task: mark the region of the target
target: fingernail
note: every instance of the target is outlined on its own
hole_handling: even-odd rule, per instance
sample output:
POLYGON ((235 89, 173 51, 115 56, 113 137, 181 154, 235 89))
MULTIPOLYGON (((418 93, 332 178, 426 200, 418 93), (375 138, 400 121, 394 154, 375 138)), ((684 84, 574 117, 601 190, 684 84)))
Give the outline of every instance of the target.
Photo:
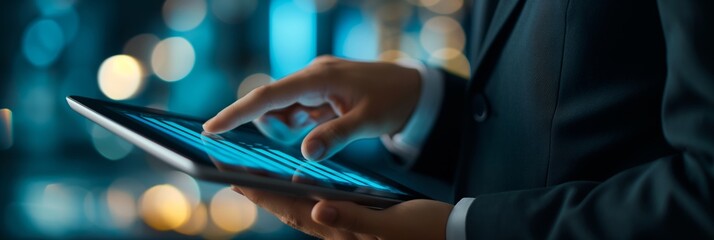
POLYGON ((318 213, 316 217, 318 222, 324 223, 326 224, 330 224, 334 223, 337 219, 337 214, 338 214, 336 209, 332 207, 326 206, 321 209, 318 213))
POLYGON ((302 125, 308 120, 309 116, 310 115, 306 112, 302 110, 298 110, 297 112, 293 114, 292 119, 292 125, 294 126, 298 126, 302 125))
POLYGON ((321 141, 317 140, 310 140, 306 145, 307 154, 306 158, 310 160, 316 161, 320 159, 323 155, 325 151, 325 148, 321 141))
POLYGON ((210 119, 203 124, 202 126, 204 130, 210 132, 207 127, 208 126, 210 126, 210 124, 213 120, 213 118, 210 119))

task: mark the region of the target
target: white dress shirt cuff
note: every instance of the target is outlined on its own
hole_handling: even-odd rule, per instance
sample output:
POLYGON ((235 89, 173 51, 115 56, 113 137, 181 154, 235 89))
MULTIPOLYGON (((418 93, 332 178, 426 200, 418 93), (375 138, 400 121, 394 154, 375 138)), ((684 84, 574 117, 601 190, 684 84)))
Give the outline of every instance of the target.
POLYGON ((421 80, 421 87, 419 100, 410 118, 403 129, 398 133, 392 136, 388 135, 383 135, 381 139, 385 147, 392 153, 397 155, 403 159, 405 168, 410 168, 416 160, 420 153, 421 149, 429 134, 431 129, 435 123, 441 106, 444 85, 442 73, 438 69, 429 67, 417 61, 398 61, 401 66, 415 69, 419 71, 421 80))
POLYGON ((448 218, 446 228, 446 240, 467 240, 466 231, 466 223, 468 211, 475 198, 462 198, 454 207, 451 212, 448 218))

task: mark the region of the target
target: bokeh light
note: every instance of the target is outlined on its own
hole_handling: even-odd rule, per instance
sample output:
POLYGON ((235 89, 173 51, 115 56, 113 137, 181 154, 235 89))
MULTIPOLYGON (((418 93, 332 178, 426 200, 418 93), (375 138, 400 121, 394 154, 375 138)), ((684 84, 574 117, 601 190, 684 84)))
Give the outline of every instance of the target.
POLYGON ((26 209, 29 218, 37 229, 49 235, 60 235, 76 229, 81 228, 83 220, 82 201, 87 191, 83 189, 76 187, 58 183, 46 184, 42 189, 38 186, 28 188, 29 194, 26 209))
POLYGON ((377 60, 379 40, 377 34, 376 22, 372 19, 365 17, 360 9, 348 8, 336 17, 336 27, 334 37, 334 53, 336 56, 359 60, 377 60))
POLYGON ((142 196, 140 200, 140 213, 146 224, 155 229, 161 231, 165 231, 178 228, 186 222, 187 222, 191 214, 191 206, 183 194, 174 186, 167 184, 155 186, 147 190, 142 196))
POLYGON ((123 50, 123 54, 132 56, 140 63, 143 77, 146 77, 152 74, 153 72, 150 66, 152 52, 160 40, 157 36, 153 34, 146 33, 144 34, 140 34, 133 37, 125 44, 123 50))
POLYGON ((32 64, 39 67, 45 67, 53 63, 59 56, 65 43, 64 40, 65 38, 61 28, 54 20, 44 19, 32 23, 26 30, 23 38, 22 51, 27 60, 32 64))
MULTIPOLYGON (((209 217, 209 218, 203 232, 201 233, 201 237, 205 239, 231 239, 236 235, 240 233, 226 231, 220 227, 209 217)), ((210 216, 210 211, 209 214, 210 216)))
POLYGON ((204 19, 207 14, 207 5, 205 0, 167 0, 163 6, 162 13, 164 20, 169 28, 178 31, 187 31, 196 28, 204 19))
POLYGON ((87 192, 83 200, 83 209, 85 216, 85 217, 89 222, 94 224, 98 224, 98 214, 96 208, 96 201, 92 192, 87 192))
POLYGON ((471 73, 469 60, 466 57, 460 50, 449 48, 445 48, 436 51, 432 54, 428 61, 431 64, 443 67, 446 70, 460 76, 468 79, 470 77, 471 73))
POLYGON ((225 231, 230 232, 237 233, 245 230, 252 226, 256 220, 257 216, 257 207, 249 200, 246 197, 235 192, 229 188, 224 188, 216 193, 212 199, 210 205, 210 217, 217 226, 225 231))
POLYGON ((109 188, 110 189, 114 189, 124 191, 132 195, 133 196, 139 196, 143 193, 146 188, 140 181, 140 179, 131 178, 127 177, 122 177, 113 181, 109 188))
POLYGON ((343 46, 343 55, 349 58, 359 60, 376 60, 378 45, 374 26, 368 23, 362 23, 352 28, 349 33, 343 46))
POLYGON ((182 225, 175 229, 175 231, 185 235, 189 235, 192 236, 201 234, 205 229, 208 222, 208 212, 207 207, 202 203, 200 203, 194 207, 191 214, 190 218, 182 225))
POLYGON ((101 219, 96 223, 111 229, 129 229, 135 226, 139 215, 138 199, 146 188, 138 179, 127 177, 120 177, 112 182, 106 191, 102 192, 99 200, 94 207, 98 209, 97 216, 101 219))
POLYGON ((127 55, 115 55, 105 60, 101 65, 99 69, 98 76, 99 87, 103 94, 108 97, 115 100, 124 100, 132 97, 138 93, 143 84, 143 80, 141 67, 138 61, 132 57, 127 55))
POLYGON ((237 93, 238 98, 241 98, 256 88, 270 83, 274 80, 272 77, 266 74, 262 73, 256 73, 247 77, 243 80, 239 86, 237 93))
POLYGON ((407 54, 399 50, 387 50, 383 52, 378 56, 379 60, 383 61, 392 62, 396 62, 401 59, 407 58, 411 57, 407 54))
POLYGON ((452 48, 445 48, 434 51, 431 56, 439 59, 448 60, 449 60, 457 57, 463 53, 460 50, 452 48))
POLYGON ((169 183, 177 188, 184 194, 192 209, 198 206, 200 202, 201 198, 201 192, 199 186, 197 182, 194 178, 183 172, 173 171, 169 173, 167 178, 169 183))
POLYGON ((433 12, 440 14, 451 14, 461 9, 464 3, 463 0, 421 0, 422 4, 428 9, 433 12))
POLYGON ((35 0, 35 4, 42 14, 46 16, 53 16, 65 13, 71 10, 76 1, 77 0, 35 0))
POLYGON ((399 45, 400 47, 400 51, 402 51, 406 54, 414 58, 419 59, 428 56, 426 52, 419 42, 418 37, 419 34, 416 32, 411 33, 406 33, 401 36, 399 45))
POLYGON ((420 40, 424 49, 431 54, 438 50, 445 48, 449 48, 456 49, 460 51, 464 49, 466 40, 464 31, 460 24, 453 18, 445 16, 437 16, 426 21, 420 33, 420 40))
POLYGON ((0 150, 9 149, 13 144, 13 120, 12 113, 10 109, 0 109, 0 150))
POLYGON ((234 0, 213 0, 211 3, 211 7, 212 11, 217 18, 222 21, 226 23, 237 23, 247 18, 252 15, 255 10, 257 6, 257 0, 242 0, 238 1, 234 0))
POLYGON ((441 0, 418 0, 418 2, 421 6, 428 7, 432 6, 438 3, 441 0))
POLYGON ((172 37, 160 41, 153 50, 151 58, 151 65, 154 72, 157 76, 166 81, 175 81, 185 78, 192 70, 195 63, 195 52, 193 46, 185 38, 179 37, 172 37))
POLYGON ((269 48, 271 71, 271 75, 279 79, 287 75, 299 70, 308 65, 317 54, 316 37, 317 39, 317 17, 314 11, 306 11, 291 0, 274 0, 270 2, 269 37, 270 35, 269 48))
POLYGON ((125 190, 114 187, 111 187, 107 190, 106 195, 107 205, 113 221, 113 226, 120 228, 126 228, 132 225, 135 221, 137 217, 137 212, 136 201, 135 196, 131 193, 125 190))
POLYGON ((93 123, 91 130, 91 136, 92 142, 96 150, 104 157, 110 160, 117 160, 121 159, 125 157, 133 150, 134 146, 130 143, 115 134, 112 133, 100 126, 93 123))
POLYGON ((64 215, 68 215, 72 214, 71 210, 66 208, 72 200, 71 194, 65 186, 57 183, 52 183, 54 184, 49 184, 45 187, 43 195, 43 203, 47 206, 51 206, 48 210, 56 211, 55 214, 60 216, 64 215))

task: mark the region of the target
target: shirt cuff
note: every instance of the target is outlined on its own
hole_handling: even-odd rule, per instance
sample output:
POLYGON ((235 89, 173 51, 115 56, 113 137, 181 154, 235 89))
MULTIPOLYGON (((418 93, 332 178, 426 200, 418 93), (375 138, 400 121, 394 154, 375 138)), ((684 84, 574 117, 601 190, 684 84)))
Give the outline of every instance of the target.
POLYGON ((468 210, 475 198, 462 198, 454 207, 451 212, 448 218, 446 228, 446 240, 467 240, 466 231, 466 222, 467 218, 468 210))
POLYGON ((404 168, 410 168, 419 156, 421 149, 429 134, 431 129, 436 121, 441 105, 443 93, 443 78, 442 74, 438 69, 429 67, 417 61, 399 61, 398 64, 404 67, 415 69, 419 71, 421 80, 421 85, 420 96, 416 107, 410 118, 403 129, 398 133, 392 136, 386 134, 380 137, 386 149, 404 159, 404 168))

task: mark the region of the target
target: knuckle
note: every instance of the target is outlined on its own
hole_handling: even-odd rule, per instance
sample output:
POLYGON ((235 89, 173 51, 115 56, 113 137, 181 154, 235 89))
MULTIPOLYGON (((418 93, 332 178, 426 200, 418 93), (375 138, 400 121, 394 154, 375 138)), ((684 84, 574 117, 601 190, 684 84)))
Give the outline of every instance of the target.
POLYGON ((264 86, 260 86, 251 91, 251 94, 258 98, 262 98, 267 96, 268 95, 271 88, 270 85, 262 85, 264 86))
POLYGON ((272 93, 274 88, 272 85, 265 85, 258 87, 251 91, 250 94, 256 100, 258 100, 267 104, 270 104, 271 102, 272 93))
POLYGON ((317 62, 316 67, 324 73, 328 73, 333 74, 339 73, 340 68, 342 68, 344 61, 338 58, 333 57, 329 57, 324 59, 317 62))
POLYGON ((318 74, 322 75, 324 77, 333 77, 337 74, 339 73, 337 63, 335 62, 323 62, 318 65, 318 74))
POLYGON ((337 58, 331 55, 322 55, 315 58, 315 62, 320 62, 333 61, 337 59, 337 58))

